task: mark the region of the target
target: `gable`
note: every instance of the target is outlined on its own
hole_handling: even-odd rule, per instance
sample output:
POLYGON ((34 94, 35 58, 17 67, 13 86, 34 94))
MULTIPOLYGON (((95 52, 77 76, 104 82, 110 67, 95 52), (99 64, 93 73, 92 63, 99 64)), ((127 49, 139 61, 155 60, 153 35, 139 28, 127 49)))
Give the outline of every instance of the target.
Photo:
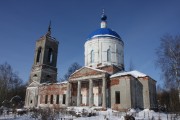
POLYGON ((70 75, 69 79, 72 80, 70 79, 80 78, 86 76, 86 77, 89 76, 93 76, 105 74, 106 72, 102 70, 92 68, 88 67, 83 67, 81 68, 73 73, 73 74, 70 75))

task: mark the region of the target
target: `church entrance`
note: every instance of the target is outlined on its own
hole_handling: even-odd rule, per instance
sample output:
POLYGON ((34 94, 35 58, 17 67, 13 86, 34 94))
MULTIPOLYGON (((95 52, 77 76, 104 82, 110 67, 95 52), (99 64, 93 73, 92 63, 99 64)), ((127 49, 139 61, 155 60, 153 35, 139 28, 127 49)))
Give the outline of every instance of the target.
POLYGON ((76 82, 71 83, 71 105, 74 106, 102 106, 102 80, 100 79, 96 79, 98 80, 92 80, 92 84, 91 82, 87 80, 82 81, 78 82, 80 83, 76 82), (89 91, 91 90, 92 92, 89 91))

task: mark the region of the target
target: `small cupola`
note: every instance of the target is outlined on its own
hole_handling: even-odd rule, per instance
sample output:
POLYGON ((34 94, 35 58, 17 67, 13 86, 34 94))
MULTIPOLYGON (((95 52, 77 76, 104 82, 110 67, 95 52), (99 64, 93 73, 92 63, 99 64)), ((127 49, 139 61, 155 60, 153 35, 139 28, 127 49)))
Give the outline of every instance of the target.
POLYGON ((104 8, 103 11, 101 18, 101 28, 107 28, 107 21, 106 23, 107 17, 104 13, 104 8))

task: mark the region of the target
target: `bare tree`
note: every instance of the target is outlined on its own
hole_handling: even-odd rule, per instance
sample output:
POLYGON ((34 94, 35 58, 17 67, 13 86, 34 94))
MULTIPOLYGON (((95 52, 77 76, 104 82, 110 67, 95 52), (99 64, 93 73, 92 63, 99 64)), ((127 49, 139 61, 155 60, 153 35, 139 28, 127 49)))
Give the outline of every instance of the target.
MULTIPOLYGON (((22 87, 23 88, 26 88, 22 86, 24 85, 23 84, 22 81, 17 74, 17 73, 14 72, 11 66, 12 65, 7 64, 9 63, 3 63, 5 64, 0 64, 0 106, 4 100, 10 100, 13 96, 17 95, 23 91, 22 87)), ((24 99, 24 96, 23 97, 24 99)))
POLYGON ((69 67, 67 72, 64 76, 64 80, 68 80, 69 76, 77 70, 83 66, 80 65, 76 62, 74 63, 69 67))
POLYGON ((178 96, 178 90, 176 89, 170 88, 172 89, 168 90, 163 89, 159 86, 158 85, 157 93, 157 97, 159 109, 163 110, 161 111, 175 112, 179 112, 180 110, 180 104, 178 96))
MULTIPOLYGON (((164 82, 165 87, 169 90, 172 89, 178 90, 179 91, 179 95, 177 94, 179 97, 179 101, 177 101, 179 104, 180 100, 180 35, 178 35, 174 37, 170 35, 166 35, 161 38, 161 43, 159 47, 158 47, 156 51, 157 57, 156 63, 160 68, 162 72, 162 75, 164 82)), ((173 99, 173 98, 174 97, 170 98, 173 99)), ((173 93, 175 93, 174 91, 173 93)), ((173 101, 172 99, 171 101, 173 101)))

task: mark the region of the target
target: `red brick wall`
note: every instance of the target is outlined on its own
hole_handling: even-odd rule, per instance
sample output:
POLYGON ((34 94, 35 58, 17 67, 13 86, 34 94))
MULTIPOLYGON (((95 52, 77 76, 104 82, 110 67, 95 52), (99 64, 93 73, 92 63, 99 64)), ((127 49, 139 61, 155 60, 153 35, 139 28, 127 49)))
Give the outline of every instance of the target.
POLYGON ((113 65, 109 66, 99 67, 98 69, 104 70, 111 74, 113 74, 119 72, 121 70, 119 68, 113 65))
POLYGON ((119 84, 119 77, 114 77, 116 78, 112 78, 110 81, 110 86, 117 85, 119 84))
POLYGON ((45 96, 48 95, 60 95, 65 94, 65 93, 67 89, 67 85, 65 84, 46 84, 39 87, 40 102, 41 103, 45 103, 45 96))

